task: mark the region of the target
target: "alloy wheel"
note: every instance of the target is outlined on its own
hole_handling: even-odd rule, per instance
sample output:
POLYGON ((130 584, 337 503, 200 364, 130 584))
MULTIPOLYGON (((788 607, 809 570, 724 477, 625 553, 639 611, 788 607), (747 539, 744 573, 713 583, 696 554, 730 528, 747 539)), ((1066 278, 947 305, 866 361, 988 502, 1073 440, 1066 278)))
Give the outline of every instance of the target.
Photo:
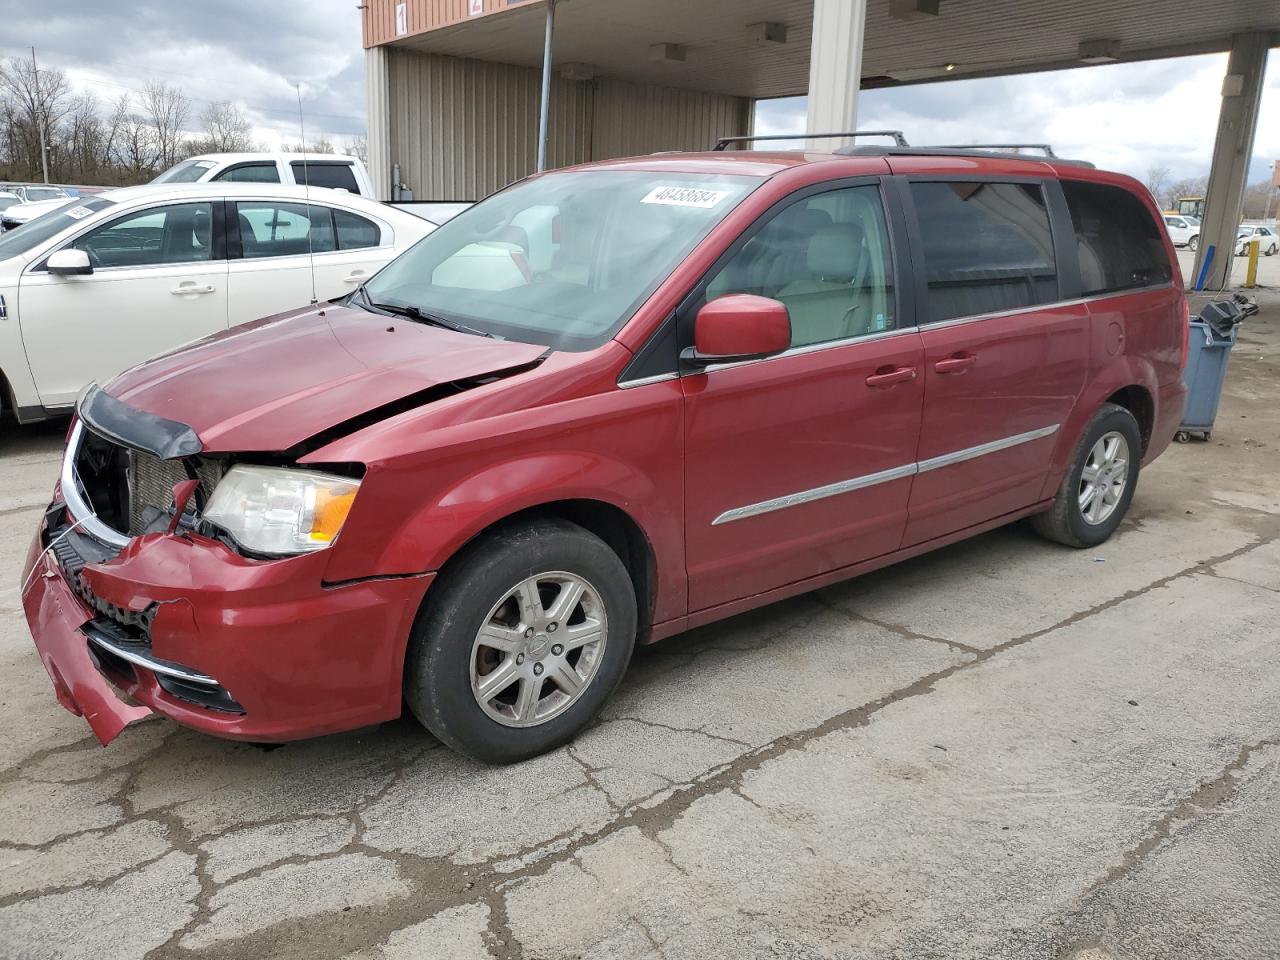
POLYGON ((1084 520, 1091 525, 1103 524, 1113 514, 1121 500, 1128 482, 1130 453, 1128 443, 1123 434, 1111 430, 1099 438, 1090 451, 1081 474, 1078 495, 1079 509, 1084 520))
POLYGON ((533 575, 512 587, 490 610, 474 640, 470 663, 471 692, 486 715, 500 724, 513 727, 532 727, 558 716, 580 697, 593 680, 602 661, 607 637, 607 617, 599 592, 583 577, 560 570, 533 575))

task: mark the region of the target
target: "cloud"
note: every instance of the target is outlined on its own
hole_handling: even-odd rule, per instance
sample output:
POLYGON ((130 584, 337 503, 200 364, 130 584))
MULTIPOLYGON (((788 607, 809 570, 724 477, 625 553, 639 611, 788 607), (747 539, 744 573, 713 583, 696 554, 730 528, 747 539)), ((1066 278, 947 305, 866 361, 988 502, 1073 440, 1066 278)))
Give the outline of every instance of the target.
POLYGON ((301 84, 309 139, 325 135, 337 141, 365 131, 364 69, 357 0, 311 0, 303 5, 257 0, 220 0, 214 3, 191 0, 134 0, 130 3, 45 0, 36 8, 24 0, 0 0, 0 23, 7 25, 0 37, 0 56, 28 56, 34 44, 42 65, 63 68, 76 91, 94 92, 103 102, 139 92, 149 80, 178 86, 193 102, 193 119, 209 101, 227 99, 242 104, 259 138, 272 145, 282 140, 298 140, 296 84, 301 84))
MULTIPOLYGON (((901 129, 912 143, 1049 142, 1061 156, 1080 158, 1142 178, 1152 166, 1168 166, 1174 179, 1208 174, 1216 128, 1226 56, 1222 54, 995 78, 965 80, 863 91, 860 98, 858 127, 865 129, 901 129)), ((1272 159, 1280 159, 1280 50, 1271 52, 1249 180, 1267 177, 1272 159)), ((804 132, 805 97, 760 102, 757 107, 756 127, 759 134, 804 132)))

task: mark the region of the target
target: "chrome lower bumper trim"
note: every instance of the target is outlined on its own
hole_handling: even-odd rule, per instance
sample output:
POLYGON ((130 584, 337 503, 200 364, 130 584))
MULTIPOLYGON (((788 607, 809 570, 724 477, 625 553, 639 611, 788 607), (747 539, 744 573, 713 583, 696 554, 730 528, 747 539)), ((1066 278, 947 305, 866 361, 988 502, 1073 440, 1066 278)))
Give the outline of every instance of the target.
POLYGON ((220 688, 218 681, 213 678, 188 668, 158 658, 140 649, 140 644, 124 644, 108 636, 95 627, 91 622, 83 626, 82 630, 90 643, 125 661, 145 668, 157 673, 176 678, 185 682, 220 688))

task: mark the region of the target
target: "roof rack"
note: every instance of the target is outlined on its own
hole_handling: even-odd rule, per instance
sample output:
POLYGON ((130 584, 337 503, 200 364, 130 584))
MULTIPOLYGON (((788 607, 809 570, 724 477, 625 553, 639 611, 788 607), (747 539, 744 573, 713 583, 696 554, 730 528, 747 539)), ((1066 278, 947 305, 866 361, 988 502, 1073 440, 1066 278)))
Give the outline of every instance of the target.
POLYGON ((1044 155, 1049 158, 1058 159, 1051 145, 1042 143, 986 143, 984 144, 947 145, 929 145, 935 149, 986 150, 1004 152, 1016 152, 1025 149, 1034 149, 1043 151, 1044 155))
POLYGON ((868 156, 976 157, 994 159, 1007 159, 1035 162, 1050 161, 1057 164, 1091 168, 1096 166, 1090 161, 1062 158, 1055 154, 1041 158, 1012 152, 966 147, 926 146, 902 148, 898 147, 872 146, 859 147, 854 146, 837 149, 836 153, 841 155, 868 156))
POLYGON ((712 151, 724 151, 732 144, 766 141, 852 138, 863 137, 891 137, 897 147, 909 147, 902 131, 896 130, 869 130, 866 131, 777 135, 733 136, 719 138, 712 151))

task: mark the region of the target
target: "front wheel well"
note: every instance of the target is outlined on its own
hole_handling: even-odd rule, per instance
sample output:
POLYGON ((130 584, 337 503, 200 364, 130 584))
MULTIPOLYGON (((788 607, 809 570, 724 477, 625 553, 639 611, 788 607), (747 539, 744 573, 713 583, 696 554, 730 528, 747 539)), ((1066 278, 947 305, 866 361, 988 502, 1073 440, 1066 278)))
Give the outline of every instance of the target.
POLYGON ((1150 392, 1144 387, 1137 385, 1130 385, 1114 392, 1105 401, 1123 407, 1133 415, 1138 424, 1144 455, 1149 445, 1154 424, 1154 403, 1150 392))
POLYGON ((475 534, 441 566, 438 579, 447 576, 449 570, 462 555, 479 540, 500 529, 539 518, 550 517, 561 519, 582 527, 603 540, 621 560, 629 575, 635 592, 637 613, 637 636, 642 639, 651 626, 656 594, 656 561, 648 538, 635 520, 623 510, 603 501, 584 499, 572 499, 545 503, 519 511, 489 525, 475 534))

